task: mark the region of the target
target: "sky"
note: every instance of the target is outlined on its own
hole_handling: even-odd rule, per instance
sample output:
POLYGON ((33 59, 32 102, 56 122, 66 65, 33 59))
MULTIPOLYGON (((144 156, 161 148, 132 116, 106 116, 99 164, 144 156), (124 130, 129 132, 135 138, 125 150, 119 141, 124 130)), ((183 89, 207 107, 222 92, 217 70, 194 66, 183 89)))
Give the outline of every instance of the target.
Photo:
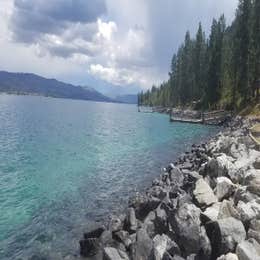
POLYGON ((167 79, 172 55, 181 43, 187 30, 194 36, 197 30, 200 21, 207 35, 209 33, 212 19, 224 13, 228 24, 233 20, 238 0, 0 0, 0 70, 15 72, 26 72, 35 73, 50 78, 54 78, 77 85, 88 85, 108 94, 113 92, 122 93, 134 93, 140 90, 150 88, 153 84, 157 85, 167 79))

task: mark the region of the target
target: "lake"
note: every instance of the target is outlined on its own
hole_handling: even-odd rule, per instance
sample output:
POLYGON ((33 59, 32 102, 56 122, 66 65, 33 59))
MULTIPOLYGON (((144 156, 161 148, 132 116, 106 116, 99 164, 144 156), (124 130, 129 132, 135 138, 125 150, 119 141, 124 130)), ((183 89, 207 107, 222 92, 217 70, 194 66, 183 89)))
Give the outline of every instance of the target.
POLYGON ((96 222, 101 222, 109 218, 111 214, 121 211, 127 204, 129 196, 137 190, 141 191, 148 187, 153 179, 160 174, 163 167, 177 159, 181 153, 189 149, 193 143, 198 143, 215 134, 218 129, 210 126, 175 123, 170 123, 167 115, 152 113, 138 113, 136 105, 131 105, 48 98, 43 97, 0 95, 0 259, 28 259, 34 256, 42 256, 38 259, 55 259, 69 255, 78 254, 78 242, 84 231, 94 226, 96 222))

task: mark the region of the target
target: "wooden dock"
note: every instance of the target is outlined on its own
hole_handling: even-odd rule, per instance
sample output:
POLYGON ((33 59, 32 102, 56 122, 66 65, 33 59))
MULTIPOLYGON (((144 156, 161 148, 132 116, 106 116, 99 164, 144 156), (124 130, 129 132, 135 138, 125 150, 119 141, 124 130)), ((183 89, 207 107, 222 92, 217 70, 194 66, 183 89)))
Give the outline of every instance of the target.
POLYGON ((232 112, 223 110, 218 110, 207 112, 198 111, 192 110, 185 110, 173 108, 161 107, 142 106, 138 106, 138 112, 147 113, 162 113, 169 114, 170 116, 170 121, 173 122, 179 122, 197 124, 217 125, 221 125, 224 123, 232 117, 232 112))
POLYGON ((216 125, 220 125, 224 123, 226 121, 231 118, 232 114, 230 111, 220 110, 216 111, 206 112, 192 112, 192 111, 188 113, 183 112, 183 116, 180 116, 180 112, 176 113, 172 112, 170 115, 170 121, 173 122, 179 122, 188 123, 199 124, 216 125))
POLYGON ((170 121, 173 122, 178 122, 189 123, 198 124, 202 124, 203 122, 203 120, 201 119, 194 119, 182 118, 174 117, 170 117, 170 121))

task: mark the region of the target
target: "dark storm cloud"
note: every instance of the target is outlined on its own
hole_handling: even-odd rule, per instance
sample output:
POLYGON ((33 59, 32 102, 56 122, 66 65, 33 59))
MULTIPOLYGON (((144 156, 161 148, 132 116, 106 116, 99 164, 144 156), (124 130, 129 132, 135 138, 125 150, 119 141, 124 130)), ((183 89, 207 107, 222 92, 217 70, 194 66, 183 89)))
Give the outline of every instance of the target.
POLYGON ((37 41, 37 37, 39 37, 43 34, 53 34, 60 35, 65 29, 69 29, 71 25, 77 23, 86 24, 91 23, 96 21, 98 17, 106 12, 106 6, 104 0, 97 0, 93 1, 85 0, 53 0, 49 1, 43 0, 15 0, 14 5, 14 10, 11 22, 11 27, 15 40, 28 43, 30 42, 37 41))

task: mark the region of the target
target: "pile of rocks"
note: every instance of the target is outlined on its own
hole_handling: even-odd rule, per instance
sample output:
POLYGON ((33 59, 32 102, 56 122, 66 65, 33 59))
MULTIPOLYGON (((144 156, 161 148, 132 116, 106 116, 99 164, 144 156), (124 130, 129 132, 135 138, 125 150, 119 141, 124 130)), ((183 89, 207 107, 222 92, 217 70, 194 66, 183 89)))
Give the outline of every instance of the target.
POLYGON ((139 260, 153 259, 157 260, 206 259, 233 260, 260 260, 260 153, 248 134, 248 129, 251 125, 250 121, 237 118, 223 131, 207 144, 193 145, 191 152, 185 154, 175 163, 168 166, 161 175, 159 179, 154 180, 152 186, 143 194, 137 193, 129 202, 129 206, 125 215, 112 218, 108 226, 99 228, 91 232, 84 234, 84 238, 80 242, 80 255, 93 259, 124 260, 130 259, 139 260))

